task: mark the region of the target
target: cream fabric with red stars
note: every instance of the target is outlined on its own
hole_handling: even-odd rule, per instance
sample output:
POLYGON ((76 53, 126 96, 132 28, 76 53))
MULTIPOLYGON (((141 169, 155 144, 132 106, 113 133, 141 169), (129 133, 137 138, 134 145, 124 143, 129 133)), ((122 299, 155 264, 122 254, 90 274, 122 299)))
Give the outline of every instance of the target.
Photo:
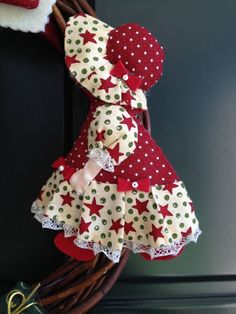
POLYGON ((105 105, 97 107, 97 108, 94 114, 94 120, 92 121, 88 130, 88 141, 89 157, 95 160, 103 169, 114 172, 114 165, 118 165, 133 153, 136 147, 138 133, 137 124, 123 107, 116 105, 105 104, 105 105))
POLYGON ((142 90, 141 89, 131 90, 127 85, 125 79, 118 78, 110 74, 114 66, 107 58, 107 53, 106 48, 109 32, 114 29, 101 21, 86 14, 82 15, 79 14, 70 18, 65 33, 65 50, 66 54, 65 61, 74 79, 78 82, 97 98, 110 103, 119 103, 122 105, 130 105, 135 108, 147 109, 146 98, 142 90))

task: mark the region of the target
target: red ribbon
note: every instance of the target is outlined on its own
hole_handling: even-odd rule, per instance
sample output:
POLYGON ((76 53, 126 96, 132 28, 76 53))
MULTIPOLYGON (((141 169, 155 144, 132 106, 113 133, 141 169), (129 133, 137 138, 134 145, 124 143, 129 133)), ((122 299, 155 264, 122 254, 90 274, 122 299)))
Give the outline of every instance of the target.
POLYGON ((123 79, 131 90, 134 91, 139 88, 142 82, 142 79, 131 74, 129 72, 121 60, 120 59, 110 72, 110 74, 118 78, 123 79))
POLYGON ((140 179, 136 181, 132 182, 120 177, 118 177, 117 186, 117 190, 120 192, 126 192, 132 190, 139 190, 145 192, 149 192, 149 190, 151 183, 149 179, 149 178, 140 179))
POLYGON ((72 167, 69 167, 66 163, 64 157, 59 157, 52 165, 53 168, 56 169, 57 169, 62 173, 65 180, 70 180, 71 176, 77 171, 72 167), (58 168, 62 167, 61 168, 61 169, 58 168))

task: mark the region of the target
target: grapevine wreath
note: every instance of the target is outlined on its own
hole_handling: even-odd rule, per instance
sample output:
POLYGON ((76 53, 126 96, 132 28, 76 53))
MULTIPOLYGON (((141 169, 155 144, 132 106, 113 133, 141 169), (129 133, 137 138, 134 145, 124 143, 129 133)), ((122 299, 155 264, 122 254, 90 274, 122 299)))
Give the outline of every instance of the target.
POLYGON ((90 5, 84 0, 59 1, 32 0, 0 0, 8 11, 9 2, 15 6, 21 6, 20 12, 25 22, 24 13, 39 9, 41 18, 35 23, 35 18, 19 26, 14 18, 6 26, 25 31, 33 30, 44 30, 43 34, 58 50, 62 50, 58 29, 62 31, 64 38, 65 62, 73 81, 81 86, 90 101, 90 111, 70 152, 65 156, 59 156, 52 164, 52 175, 43 186, 32 206, 32 212, 43 227, 58 230, 54 240, 56 247, 68 257, 67 263, 32 287, 21 283, 4 298, 9 313, 85 313, 102 298, 111 287, 119 275, 127 261, 130 250, 147 260, 166 260, 178 256, 190 241, 196 242, 201 232, 192 202, 183 183, 160 148, 150 136, 150 125, 145 94, 162 76, 164 55, 163 48, 147 29, 134 23, 125 24, 114 28, 99 20, 90 5), (53 12, 48 22, 51 7, 53 12), (21 301, 13 299, 21 296, 21 301))

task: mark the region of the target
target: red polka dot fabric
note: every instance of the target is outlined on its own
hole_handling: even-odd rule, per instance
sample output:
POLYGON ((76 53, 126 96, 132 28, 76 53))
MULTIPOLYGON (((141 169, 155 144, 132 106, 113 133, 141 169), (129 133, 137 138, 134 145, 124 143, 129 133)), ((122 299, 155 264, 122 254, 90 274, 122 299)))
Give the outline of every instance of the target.
POLYGON ((121 59, 128 71, 142 79, 141 89, 146 91, 156 83, 161 77, 163 70, 164 53, 163 48, 147 29, 134 23, 121 25, 109 33, 109 38, 107 44, 107 58, 112 64, 116 64, 121 59))

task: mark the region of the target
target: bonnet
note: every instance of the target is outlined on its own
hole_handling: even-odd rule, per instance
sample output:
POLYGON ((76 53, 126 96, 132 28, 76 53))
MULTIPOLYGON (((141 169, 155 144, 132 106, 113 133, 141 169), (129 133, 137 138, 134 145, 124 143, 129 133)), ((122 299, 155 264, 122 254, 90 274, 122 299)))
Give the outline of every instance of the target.
POLYGON ((86 14, 79 14, 70 18, 65 31, 65 61, 70 73, 76 81, 96 98, 109 103, 129 106, 146 110, 147 106, 145 92, 159 80, 162 74, 164 55, 163 48, 147 29, 134 23, 124 24, 116 28, 114 28, 99 20, 86 14))

